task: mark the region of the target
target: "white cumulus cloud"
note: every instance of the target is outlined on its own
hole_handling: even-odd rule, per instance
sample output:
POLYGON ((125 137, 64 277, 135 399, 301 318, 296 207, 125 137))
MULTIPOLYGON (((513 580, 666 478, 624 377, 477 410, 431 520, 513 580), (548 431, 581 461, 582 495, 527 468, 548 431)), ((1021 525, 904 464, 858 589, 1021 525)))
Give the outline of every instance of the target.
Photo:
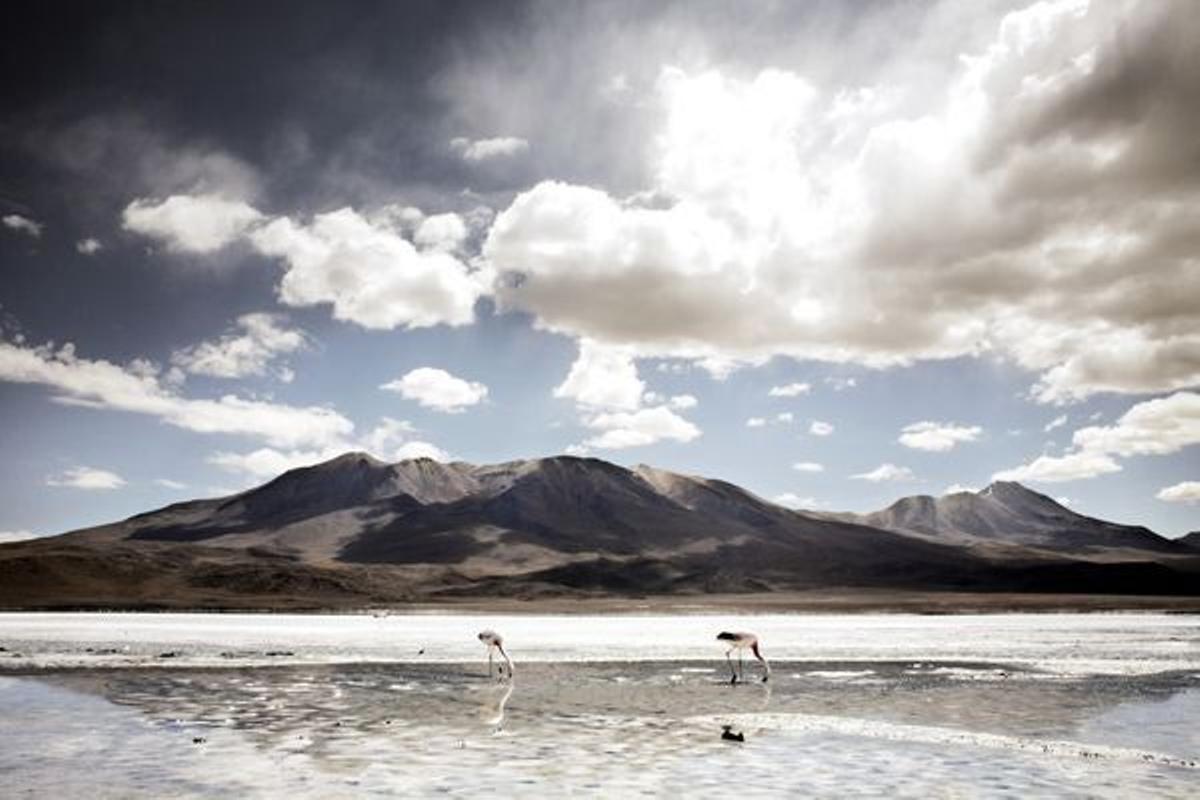
POLYGON ((815 420, 810 423, 809 429, 809 433, 815 436, 825 437, 833 434, 835 429, 833 425, 823 421, 815 420))
POLYGON ((445 463, 451 461, 452 457, 445 451, 439 447, 426 441, 415 440, 403 443, 395 451, 394 456, 395 460, 404 460, 426 458, 445 463))
POLYGON ((893 482, 910 481, 914 479, 914 475, 909 468, 888 463, 884 463, 873 470, 850 476, 855 479, 864 480, 872 482, 893 482))
POLYGON ((289 470, 312 465, 336 456, 341 452, 337 447, 320 450, 291 450, 283 451, 267 447, 247 452, 218 451, 207 458, 207 462, 227 471, 244 475, 259 480, 271 479, 289 470))
POLYGON ((3 216, 0 220, 9 229, 35 238, 39 238, 42 232, 43 226, 42 224, 22 215, 13 213, 3 216))
POLYGON ((645 384, 640 378, 632 352, 625 348, 608 346, 585 339, 579 342, 579 353, 564 381, 554 391, 554 397, 571 399, 582 406, 628 410, 636 409, 641 405, 645 391, 645 384))
POLYGON ((665 406, 652 407, 630 412, 607 412, 585 417, 583 424, 601 433, 586 440, 583 444, 587 447, 599 449, 621 449, 652 444, 666 440, 681 442, 689 442, 701 435, 700 429, 665 406))
POLYGON ((440 368, 422 367, 410 371, 401 377, 382 385, 382 389, 399 393, 406 399, 415 400, 422 406, 447 413, 458 413, 485 400, 488 395, 488 387, 481 383, 461 379, 440 368))
POLYGON ((812 473, 824 472, 824 467, 822 464, 815 462, 797 462, 792 465, 793 469, 801 472, 812 473))
POLYGON ((246 452, 219 451, 208 457, 209 462, 230 472, 258 481, 271 479, 286 471, 323 462, 349 451, 361 450, 385 461, 391 462, 414 458, 426 457, 441 461, 452 461, 450 455, 432 443, 413 438, 418 430, 408 421, 383 417, 375 427, 359 436, 339 439, 319 448, 278 449, 266 447, 246 452))
POLYGON ((293 447, 339 441, 353 431, 353 423, 335 411, 318 406, 301 407, 244 398, 229 393, 215 399, 188 398, 176 392, 143 363, 123 367, 104 360, 91 360, 77 356, 73 345, 33 347, 0 341, 0 381, 45 385, 55 392, 53 399, 62 404, 124 411, 155 417, 170 425, 201 433, 235 434, 260 439, 274 446, 293 447))
POLYGON ((688 394, 683 394, 670 397, 667 404, 673 409, 678 410, 685 410, 693 408, 698 405, 698 400, 695 396, 688 394))
POLYGON ((800 496, 792 492, 784 492, 772 498, 772 502, 778 505, 794 510, 817 507, 822 504, 813 497, 800 496))
POLYGON ((1195 95, 1200 85, 1192 54, 1200 19, 1187 2, 1130 3, 1057 1, 1033 3, 996 20, 990 42, 945 63, 944 73, 890 71, 877 86, 830 88, 791 70, 663 69, 654 99, 661 123, 649 152, 651 178, 642 195, 668 198, 657 205, 615 196, 599 187, 547 181, 519 194, 491 227, 483 252, 502 277, 496 289, 500 307, 530 312, 546 330, 637 348, 640 356, 746 363, 778 355, 875 366, 993 353, 1037 374, 1033 394, 1041 402, 1065 404, 1098 392, 1155 393, 1200 384, 1200 281, 1189 242, 1200 191, 1195 95))
POLYGON ((1041 455, 1027 464, 1011 469, 999 471, 993 475, 993 480, 1006 481, 1055 483, 1091 478, 1120 471, 1121 467, 1112 457, 1104 453, 1084 452, 1076 452, 1059 456, 1041 455))
POLYGON ((504 157, 511 157, 526 152, 529 148, 529 142, 523 138, 508 136, 474 140, 463 137, 457 137, 450 142, 451 148, 461 156, 466 162, 477 162, 504 157))
POLYGON ((286 326, 284 320, 277 315, 259 312, 242 315, 237 320, 237 330, 227 333, 216 340, 203 342, 174 352, 171 357, 172 364, 191 373, 226 378, 236 378, 264 374, 272 360, 278 356, 299 350, 306 346, 306 336, 300 331, 286 326))
POLYGON ((1075 432, 1072 438, 1074 446, 1085 451, 1110 453, 1122 456, 1171 454, 1191 445, 1200 444, 1200 394, 1193 392, 1179 392, 1166 397, 1149 400, 1136 404, 1121 416, 1114 425, 1085 427, 1075 432))
POLYGON ((467 225, 461 216, 454 213, 444 213, 424 217, 413 232, 413 242, 420 247, 436 251, 452 252, 461 248, 469 233, 467 225))
POLYGON ((1200 394, 1192 392, 1178 392, 1169 396, 1136 403, 1112 425, 1083 427, 1073 433, 1071 450, 1060 456, 1043 455, 1024 465, 996 473, 995 480, 1005 480, 1053 482, 1085 479, 1120 471, 1122 467, 1114 458, 1148 455, 1166 455, 1200 443, 1200 394))
POLYGON ((200 195, 173 195, 162 200, 140 198, 133 201, 123 210, 123 228, 166 243, 169 250, 193 253, 211 253, 224 247, 241 237, 250 227, 263 219, 263 215, 243 201, 212 194, 200 195))
POLYGON ((162 201, 138 199, 127 205, 123 215, 125 228, 166 244, 171 251, 210 253, 244 237, 260 254, 281 260, 285 269, 277 291, 281 303, 297 307, 330 304, 334 318, 372 329, 418 328, 444 324, 455 326, 473 322, 475 302, 490 291, 491 271, 467 266, 454 252, 466 236, 466 223, 454 213, 425 217, 416 209, 404 209, 396 215, 387 207, 367 216, 349 207, 315 215, 308 221, 266 216, 244 202, 217 195, 173 195, 162 201))
POLYGON ((921 421, 904 427, 898 439, 899 443, 909 448, 935 452, 945 452, 951 450, 958 444, 976 441, 982 432, 982 427, 928 421, 921 421))
POLYGON ((1048 433, 1057 428, 1066 425, 1069 419, 1068 414, 1063 414, 1056 417, 1044 426, 1043 431, 1048 433))
POLYGON ((279 287, 279 298, 284 304, 301 307, 330 303, 334 317, 371 329, 420 328, 443 324, 458 326, 473 322, 475 302, 488 290, 489 276, 471 269, 446 249, 445 230, 425 240, 434 243, 422 249, 387 224, 375 223, 349 207, 317 215, 307 224, 281 216, 251 231, 250 241, 262 253, 284 261, 285 271, 279 287))
POLYGON ((98 239, 89 237, 76 242, 76 251, 81 254, 90 256, 94 255, 103 249, 103 245, 98 239))
POLYGON ((78 466, 66 470, 59 475, 51 476, 46 479, 46 485, 54 487, 65 487, 89 490, 111 490, 120 488, 126 485, 126 481, 116 473, 106 470, 84 466, 78 466))
POLYGON ((853 388, 857 386, 857 379, 853 377, 844 378, 840 377, 826 377, 824 381, 826 385, 830 386, 833 390, 838 392, 853 388))
POLYGON ((1163 488, 1155 495, 1157 499, 1168 502, 1192 504, 1200 503, 1200 481, 1185 481, 1163 488))
POLYGON ((811 384, 795 382, 789 384, 772 387, 767 394, 771 397, 797 397, 809 393, 811 389, 811 384))
POLYGON ((376 426, 359 438, 356 449, 361 449, 381 459, 391 461, 400 459, 397 453, 400 446, 410 440, 410 437, 417 433, 417 429, 408 420, 400 420, 384 416, 376 426))

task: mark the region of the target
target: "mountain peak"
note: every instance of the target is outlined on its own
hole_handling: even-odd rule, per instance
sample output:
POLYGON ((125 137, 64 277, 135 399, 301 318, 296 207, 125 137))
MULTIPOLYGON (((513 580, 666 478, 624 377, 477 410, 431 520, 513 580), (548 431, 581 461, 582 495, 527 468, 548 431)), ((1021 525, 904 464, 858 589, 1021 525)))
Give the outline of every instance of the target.
POLYGON ((78 542, 121 568, 111 569, 115 590, 146 603, 146 588, 178 574, 178 602, 208 602, 213 590, 301 599, 348 591, 374 602, 386 591, 407 597, 529 596, 551 591, 588 594, 755 591, 830 586, 963 588, 1076 590, 1120 586, 1194 593, 1194 544, 1164 540, 1147 530, 1083 517, 1018 484, 998 481, 980 493, 909 497, 871 515, 794 513, 720 479, 680 474, 643 465, 633 470, 599 459, 559 456, 480 465, 413 459, 387 464, 363 452, 349 452, 314 466, 297 469, 232 498, 176 505, 39 546, 56 559, 46 591, 59 591, 61 569, 75 570, 79 596, 91 597, 101 568, 78 563, 75 550, 49 550, 78 542), (146 573, 131 589, 126 577, 133 552, 147 552, 146 573), (204 545, 194 555, 174 545, 204 545), (171 543, 138 551, 144 542, 171 543))
POLYGON ((1012 544, 1048 548, 1064 552, 1102 551, 1113 548, 1127 548, 1173 552, 1179 551, 1180 545, 1165 540, 1145 528, 1119 525, 1087 517, 1065 507, 1053 499, 1014 481, 995 481, 979 492, 956 492, 934 499, 921 495, 902 498, 887 508, 862 517, 867 523, 890 530, 904 532, 937 539, 1012 544))
POLYGON ((324 461, 311 465, 311 469, 334 469, 357 466, 386 467, 387 463, 363 451, 349 451, 324 461))
POLYGON ((1038 509, 1044 512, 1048 511, 1063 514, 1074 514, 1051 497, 1030 489, 1022 484, 1014 481, 994 481, 976 495, 981 498, 988 498, 1007 506, 1028 510, 1038 509))
POLYGON ((1020 483, 1015 481, 995 480, 982 490, 976 493, 984 496, 999 493, 1025 493, 1037 495, 1037 493, 1020 483))

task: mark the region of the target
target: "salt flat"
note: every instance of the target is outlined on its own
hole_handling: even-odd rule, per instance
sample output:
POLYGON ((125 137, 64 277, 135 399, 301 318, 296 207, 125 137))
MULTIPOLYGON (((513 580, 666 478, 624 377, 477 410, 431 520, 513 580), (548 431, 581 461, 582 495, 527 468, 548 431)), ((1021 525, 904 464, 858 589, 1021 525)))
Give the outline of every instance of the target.
POLYGON ((982 661, 1018 664, 1060 674, 1134 674, 1176 670, 1200 670, 1200 616, 1149 613, 926 615, 898 614, 626 615, 509 614, 297 615, 276 614, 0 613, 0 642, 10 650, 0 662, 6 668, 83 666, 192 665, 395 662, 400 663, 464 662, 478 659, 482 650, 474 634, 487 627, 501 631, 514 658, 523 662, 566 662, 656 660, 711 661, 724 653, 713 637, 719 630, 752 630, 761 637, 768 659, 807 661, 873 661, 877 660, 982 661))
POLYGON ((165 796, 328 797, 571 793, 596 796, 643 794, 940 797, 1191 797, 1200 774, 1200 619, 1162 614, 921 616, 908 615, 612 616, 422 614, 394 616, 36 614, 0 616, 0 780, 18 796, 161 797, 165 796), (757 682, 757 664, 747 663, 745 683, 730 685, 722 651, 713 638, 722 627, 755 630, 773 664, 770 682, 757 682), (476 632, 485 626, 501 630, 518 665, 513 680, 490 678, 476 632), (722 724, 744 735, 744 743, 721 741, 722 724))

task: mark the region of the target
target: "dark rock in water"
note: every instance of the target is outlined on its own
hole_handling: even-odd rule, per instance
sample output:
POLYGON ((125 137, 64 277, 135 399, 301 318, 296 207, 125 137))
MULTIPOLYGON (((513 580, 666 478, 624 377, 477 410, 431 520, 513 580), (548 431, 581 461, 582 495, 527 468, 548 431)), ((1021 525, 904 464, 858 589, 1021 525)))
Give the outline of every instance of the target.
POLYGON ((194 737, 192 740, 193 744, 202 744, 206 742, 206 739, 203 737, 194 737))
POLYGON ((745 737, 743 732, 733 733, 731 725, 723 725, 721 738, 726 741, 741 742, 745 742, 745 737))
POLYGON ((157 658, 163 659, 174 658, 181 654, 175 651, 167 651, 158 654, 157 658))
POLYGON ((292 651, 274 650, 272 651, 268 651, 264 654, 269 657, 290 657, 296 654, 292 651))

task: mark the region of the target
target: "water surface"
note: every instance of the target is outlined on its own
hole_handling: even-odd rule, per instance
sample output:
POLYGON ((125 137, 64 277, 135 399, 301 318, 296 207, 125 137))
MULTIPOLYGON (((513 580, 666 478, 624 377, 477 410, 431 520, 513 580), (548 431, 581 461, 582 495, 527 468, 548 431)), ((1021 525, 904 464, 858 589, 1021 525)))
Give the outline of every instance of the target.
POLYGON ((1195 618, 1169 615, 813 616, 561 617, 411 616, 0 615, 0 784, 10 796, 164 797, 169 796, 326 797, 578 793, 586 795, 776 795, 928 797, 1194 797, 1200 781, 1200 625, 1195 618), (756 664, 746 664, 746 682, 732 686, 713 631, 726 627, 756 630, 772 660, 772 681, 760 684, 756 664), (514 680, 491 678, 475 633, 484 626, 502 630, 518 664, 514 680), (721 740, 723 724, 744 735, 744 744, 721 740))

